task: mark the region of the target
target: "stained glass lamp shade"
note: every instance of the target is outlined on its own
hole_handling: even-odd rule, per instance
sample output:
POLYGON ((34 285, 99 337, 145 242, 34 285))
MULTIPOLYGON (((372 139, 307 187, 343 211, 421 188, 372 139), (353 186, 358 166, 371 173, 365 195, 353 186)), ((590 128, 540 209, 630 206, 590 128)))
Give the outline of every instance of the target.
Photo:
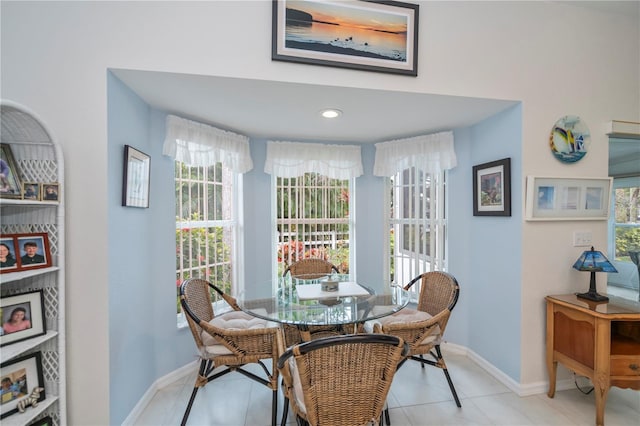
POLYGON ((600 251, 595 251, 592 246, 591 249, 582 253, 582 254, 574 264, 573 268, 580 271, 586 271, 591 273, 589 291, 585 293, 578 293, 576 297, 600 302, 609 300, 607 296, 598 294, 596 290, 596 272, 618 272, 614 266, 609 261, 600 251))

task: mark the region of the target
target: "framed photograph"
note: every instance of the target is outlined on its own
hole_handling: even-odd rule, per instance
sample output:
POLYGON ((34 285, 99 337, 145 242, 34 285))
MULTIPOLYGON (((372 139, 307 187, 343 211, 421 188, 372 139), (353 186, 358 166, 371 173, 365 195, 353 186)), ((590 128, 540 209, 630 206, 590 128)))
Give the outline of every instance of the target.
POLYGON ((343 2, 319 0, 274 0, 272 8, 272 59, 284 61, 417 76, 419 5, 394 1, 357 1, 343 2))
POLYGON ((0 418, 4 418, 19 412, 18 405, 20 401, 29 397, 31 393, 40 388, 37 401, 42 403, 46 398, 44 387, 44 379, 42 367, 42 357, 41 352, 37 352, 10 360, 0 365, 0 379, 2 383, 2 388, 0 410, 0 418))
POLYGON ((510 158, 507 158, 474 166, 473 167, 473 216, 511 216, 511 187, 510 158))
POLYGON ((608 220, 610 208, 609 203, 612 188, 613 178, 563 178, 528 176, 526 184, 526 220, 532 221, 539 220, 608 220))
POLYGON ((43 268, 52 266, 52 261, 48 237, 48 233, 32 233, 30 234, 14 234, 20 257, 18 258, 19 270, 43 268))
POLYGON ((60 193, 60 188, 59 183, 53 182, 49 183, 42 183, 42 201, 59 201, 60 193))
POLYGON ((41 184, 32 182, 23 182, 23 190, 22 194, 23 194, 22 198, 25 200, 30 200, 41 201, 41 184))
POLYGON ((150 157, 146 154, 128 145, 125 145, 124 154, 123 191, 122 205, 132 207, 149 208, 150 169, 150 157))
POLYGON ((0 334, 0 347, 45 334, 46 329, 43 290, 39 290, 3 297, 0 301, 0 313, 2 321, 2 334, 0 334))
POLYGON ((17 257, 18 250, 16 244, 16 240, 12 236, 8 236, 2 235, 0 238, 0 273, 13 272, 17 271, 19 267, 17 257))
POLYGON ((0 197, 5 198, 12 198, 21 199, 22 195, 22 184, 19 172, 17 168, 16 163, 11 150, 10 145, 2 143, 0 146, 0 197))
POLYGON ((53 420, 50 416, 46 416, 42 418, 37 420, 29 425, 30 426, 54 426, 53 420))

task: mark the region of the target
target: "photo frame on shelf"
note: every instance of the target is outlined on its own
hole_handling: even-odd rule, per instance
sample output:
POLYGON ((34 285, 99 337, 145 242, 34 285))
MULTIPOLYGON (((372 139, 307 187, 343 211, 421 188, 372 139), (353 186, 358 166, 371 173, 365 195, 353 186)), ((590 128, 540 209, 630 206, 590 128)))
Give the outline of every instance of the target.
POLYGON ((46 416, 44 417, 39 419, 34 422, 29 424, 29 426, 54 426, 53 420, 52 420, 51 416, 46 416))
POLYGON ((527 221, 578 220, 608 220, 610 208, 609 203, 614 178, 568 178, 527 176, 526 187, 525 215, 527 221))
POLYGON ((49 242, 48 235, 47 233, 31 233, 27 234, 13 234, 16 239, 16 243, 20 256, 18 259, 19 270, 34 269, 50 267, 52 266, 52 259, 49 242))
POLYGON ((342 3, 318 0, 298 1, 274 0, 272 4, 272 59, 275 60, 389 73, 417 76, 419 5, 395 1, 355 1, 342 3))
POLYGON ((16 241, 14 237, 9 235, 0 235, 0 273, 14 272, 19 269, 18 259, 18 255, 19 251, 16 245, 16 241))
POLYGON ((0 198, 5 198, 22 199, 22 183, 16 161, 15 160, 9 144, 1 143, 0 146, 0 198))
POLYGON ((145 208, 149 208, 150 167, 150 157, 146 154, 126 144, 124 150, 123 192, 122 206, 145 208))
POLYGON ((23 182, 22 199, 26 200, 39 201, 41 200, 41 184, 34 182, 23 182))
POLYGON ((511 216, 511 185, 510 158, 502 159, 473 166, 473 216, 511 216))
POLYGON ((44 297, 42 289, 3 297, 0 301, 0 308, 2 324, 2 335, 0 335, 0 347, 46 334, 44 297))
POLYGON ((60 197, 60 184, 56 182, 47 182, 42 184, 42 195, 41 197, 42 201, 59 201, 60 197))
POLYGON ((44 388, 44 379, 42 365, 42 357, 41 352, 36 352, 10 360, 0 365, 0 379, 3 384, 11 382, 11 392, 6 392, 1 395, 0 414, 0 420, 19 412, 18 406, 19 402, 30 397, 32 392, 38 388, 41 388, 36 401, 39 403, 46 399, 46 394, 44 388))

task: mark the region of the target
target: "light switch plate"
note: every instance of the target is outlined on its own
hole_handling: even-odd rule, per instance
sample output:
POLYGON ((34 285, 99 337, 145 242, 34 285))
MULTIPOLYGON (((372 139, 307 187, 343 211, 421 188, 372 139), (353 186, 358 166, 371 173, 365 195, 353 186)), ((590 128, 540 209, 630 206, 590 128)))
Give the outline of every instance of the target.
POLYGON ((592 246, 592 231, 574 231, 573 236, 573 246, 575 247, 592 246))

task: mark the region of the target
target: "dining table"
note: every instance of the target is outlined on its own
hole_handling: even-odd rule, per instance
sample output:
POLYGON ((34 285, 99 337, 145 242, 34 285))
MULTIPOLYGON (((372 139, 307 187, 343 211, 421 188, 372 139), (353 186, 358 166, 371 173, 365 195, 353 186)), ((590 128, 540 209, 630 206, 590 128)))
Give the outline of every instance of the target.
POLYGON ((357 333, 359 325, 397 312, 406 306, 410 299, 409 292, 399 286, 387 284, 382 290, 376 291, 370 286, 352 279, 348 274, 322 276, 315 274, 311 276, 282 276, 266 281, 255 287, 241 291, 237 296, 237 302, 242 310, 253 316, 277 323, 291 325, 297 327, 304 342, 311 339, 309 330, 311 326, 334 326, 343 329, 345 333, 357 333), (270 295, 265 297, 265 289, 269 289, 270 295))

